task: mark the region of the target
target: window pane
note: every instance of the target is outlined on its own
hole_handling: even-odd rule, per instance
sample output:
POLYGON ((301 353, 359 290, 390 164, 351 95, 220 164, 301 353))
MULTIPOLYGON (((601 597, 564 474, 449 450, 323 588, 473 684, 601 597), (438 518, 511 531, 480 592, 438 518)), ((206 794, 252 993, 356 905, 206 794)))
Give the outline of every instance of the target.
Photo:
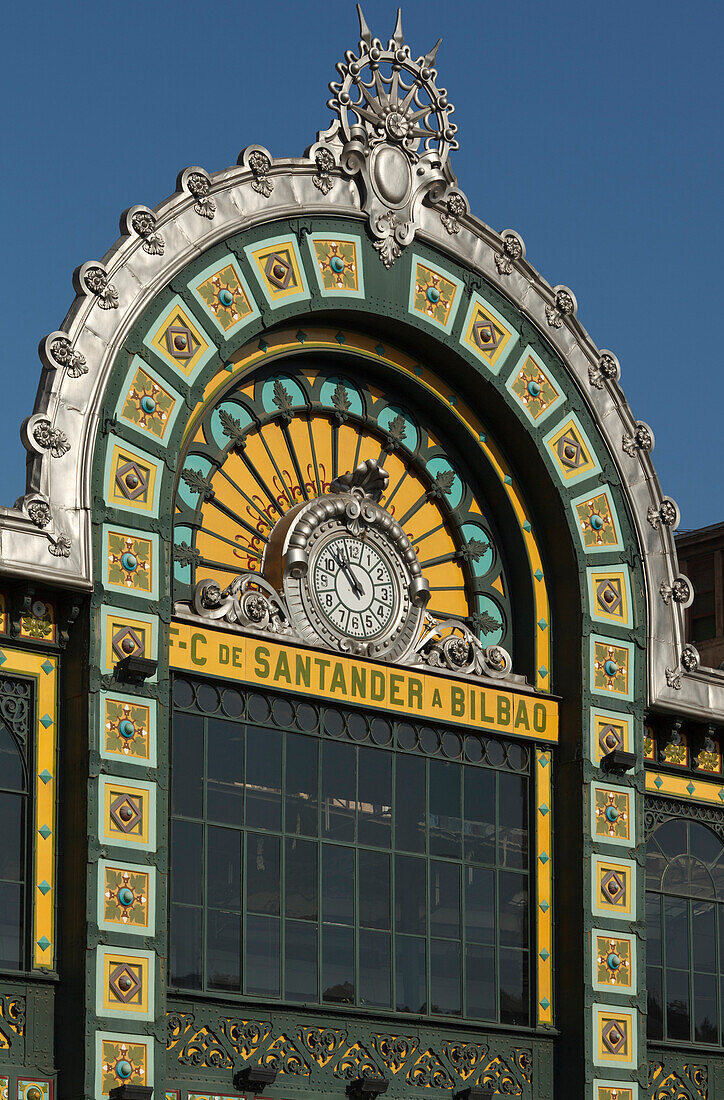
POLYGON ((322 822, 323 835, 332 839, 348 841, 354 841, 356 797, 356 748, 350 745, 324 742, 322 746, 323 757, 322 822))
POLYGON ((426 934, 426 862, 419 858, 397 855, 395 861, 395 926, 397 931, 420 934, 426 934))
POLYGON ((430 929, 433 936, 454 939, 460 939, 460 865, 435 861, 430 861, 430 929))
POLYGON ((173 720, 172 807, 174 814, 190 817, 201 818, 203 814, 204 741, 203 734, 203 719, 199 716, 176 713, 173 720))
POLYGON ((464 782, 464 859, 490 864, 495 862, 495 817, 496 807, 495 784, 495 771, 483 768, 466 768, 464 782))
POLYGON ((279 995, 279 957, 280 953, 279 934, 279 919, 249 915, 246 924, 245 976, 246 993, 272 996, 279 995))
POLYGON ((466 901, 465 905, 466 935, 469 942, 493 944, 495 940, 495 871, 491 869, 464 867, 466 901))
POLYGON ((244 760, 243 725, 212 718, 207 720, 207 819, 232 824, 242 825, 243 802, 244 760))
POLYGON ((323 925, 322 940, 323 964, 322 975, 323 1001, 332 1003, 353 1004, 355 997, 354 974, 354 936, 353 929, 341 926, 323 925))
POLYGON ((706 865, 714 863, 720 856, 722 852, 722 842, 716 834, 706 826, 697 822, 689 822, 689 837, 690 855, 706 865))
POLYGON ((12 735, 2 721, 0 721, 0 788, 7 790, 21 792, 25 789, 24 773, 21 757, 16 743, 12 735))
POLYGON ((0 879, 18 882, 24 879, 22 840, 25 809, 25 797, 20 794, 0 793, 0 834, 2 841, 0 848, 0 879))
POLYGON ((526 946, 528 939, 528 904, 527 900, 528 882, 527 876, 501 870, 498 877, 499 905, 499 935, 501 945, 526 946))
POLYGON ((461 1010, 460 944, 456 942, 432 939, 431 944, 431 1012, 449 1015, 459 1015, 461 1010))
POLYGON ((495 990, 495 959, 493 947, 475 944, 469 944, 466 949, 466 1016, 493 1020, 497 1019, 497 1006, 495 990))
POLYGON ((679 1039, 687 1041, 691 1040, 690 1027, 689 971, 672 970, 668 969, 666 973, 667 1015, 667 1038, 672 1039, 679 1039))
POLYGON ((241 919, 239 913, 222 912, 210 909, 207 916, 207 984, 209 988, 217 989, 238 990, 240 986, 240 971, 241 919))
POLYGON ((696 897, 713 898, 715 894, 714 886, 710 872, 705 865, 696 859, 689 858, 690 888, 687 892, 696 897))
POLYGON ((423 1013, 427 1011, 425 963, 425 940, 421 937, 396 935, 395 940, 396 962, 396 1010, 402 1012, 423 1013))
POLYGON ((198 905, 202 903, 203 893, 203 826, 192 822, 174 821, 172 825, 172 897, 174 901, 198 905))
POLYGON ((692 936, 693 962, 694 969, 704 972, 713 972, 716 967, 716 939, 715 916, 715 903, 698 900, 693 900, 691 904, 692 936))
POLYGON ((528 983, 528 952, 502 949, 499 955, 500 1005, 500 1023, 520 1025, 528 1025, 527 987, 528 983))
POLYGON ((648 893, 646 897, 646 926, 647 936, 646 951, 647 963, 652 966, 662 966, 661 949, 661 895, 648 893))
POLYGON ((201 923, 201 910, 197 908, 190 908, 174 905, 172 909, 171 944, 171 984, 188 989, 200 989, 202 982, 201 971, 201 950, 202 946, 201 923))
POLYGON ((285 914, 287 918, 294 918, 302 920, 317 921, 318 915, 317 842, 286 838, 285 884, 285 914))
POLYGON ((461 769, 458 765, 439 761, 431 761, 429 765, 429 834, 430 854, 459 858, 461 854, 461 769))
POLYGON ((288 733, 286 739, 285 831, 289 834, 307 836, 317 836, 318 786, 318 743, 314 738, 288 733))
POLYGON ((690 941, 688 909, 690 904, 685 900, 677 897, 665 898, 664 908, 665 928, 664 939, 667 968, 689 969, 689 947, 690 941))
POLYGON ((18 884, 0 882, 0 967, 12 970, 18 970, 23 968, 24 959, 22 917, 22 907, 23 887, 18 884))
POLYGON ((387 853, 363 850, 358 852, 359 880, 359 922, 362 927, 390 930, 390 857, 387 853))
POLYGON ((660 890, 662 887, 662 878, 666 865, 666 861, 656 842, 655 837, 652 837, 649 841, 647 846, 646 865, 646 887, 650 890, 660 890))
POLYGON ((325 843, 322 847, 322 901, 324 922, 352 924, 354 917, 354 849, 325 843))
POLYGON ((246 797, 246 823, 248 827, 277 831, 281 829, 281 735, 275 731, 256 729, 247 727, 246 797))
POLYGON ((687 852, 687 822, 680 819, 667 820, 655 830, 655 838, 666 858, 670 860, 676 856, 687 852))
POLYGON ((663 1006, 662 983, 662 972, 660 967, 647 967, 647 999, 648 1005, 647 1032, 648 1038, 653 1040, 663 1038, 663 1006))
POLYGON ((398 850, 425 853, 425 760, 417 757, 399 755, 396 760, 395 827, 395 845, 398 850))
POLYGON ((391 935, 387 932, 363 930, 359 934, 359 991, 360 1003, 364 1005, 389 1008, 391 1003, 391 935))
POLYGON ((304 1001, 318 1001, 318 971, 317 950, 318 927, 314 923, 286 920, 285 925, 285 997, 291 1000, 304 1001))
POLYGON ((359 751, 358 762, 358 843, 371 845, 376 847, 389 848, 391 841, 391 828, 392 810, 391 806, 392 784, 392 754, 377 749, 361 747, 359 751))
POLYGON ((521 776, 500 772, 498 776, 499 838, 498 860, 501 865, 513 868, 526 868, 528 863, 527 824, 527 780, 521 776))
POLYGON ((710 973, 695 973, 693 982, 694 1002, 694 1037, 695 1041, 706 1043, 718 1043, 717 982, 716 974, 710 973))
POLYGON ((207 830, 206 876, 207 905, 217 908, 239 911, 241 906, 241 833, 235 830, 210 826, 207 830))
POLYGON ((247 834, 246 888, 246 906, 248 912, 263 915, 278 915, 280 911, 280 843, 279 838, 262 835, 247 834))

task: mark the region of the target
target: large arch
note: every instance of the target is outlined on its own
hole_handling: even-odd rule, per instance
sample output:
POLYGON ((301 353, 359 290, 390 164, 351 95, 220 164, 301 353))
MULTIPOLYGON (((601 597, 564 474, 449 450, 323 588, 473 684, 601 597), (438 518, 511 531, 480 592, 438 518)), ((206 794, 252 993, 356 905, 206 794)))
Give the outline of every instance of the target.
MULTIPOLYGON (((342 431, 358 435, 355 459, 384 457, 414 478, 450 541, 424 565, 459 571, 440 608, 512 650, 514 675, 501 685, 559 713, 560 729, 547 737, 544 727, 510 732, 529 737, 535 828, 534 1004, 528 1025, 507 1044, 494 1027, 477 1038, 471 1029, 416 1021, 415 1048, 390 1050, 385 1019, 329 1023, 327 1040, 310 1041, 315 1017, 266 1006, 264 1047, 250 1033, 248 1049, 279 1068, 294 1098, 331 1090, 363 1065, 391 1070, 391 1095, 415 1085, 459 1090, 471 1076, 541 1100, 554 1088, 602 1100, 608 1077, 634 1084, 645 1060, 645 1034, 636 985, 612 988, 597 976, 592 953, 598 931, 619 935, 644 972, 641 806, 644 714, 650 708, 724 718, 724 688, 684 641, 682 612, 692 588, 678 573, 673 537, 679 510, 661 491, 651 460, 654 436, 625 403, 616 355, 597 348, 578 320, 576 298, 566 286, 551 287, 529 264, 517 233, 496 233, 471 214, 447 158, 456 145, 446 95, 436 84, 433 54, 413 59, 398 27, 386 51, 362 23, 359 56, 349 55, 332 90, 336 122, 298 159, 274 159, 262 145, 245 148, 236 167, 212 174, 194 166, 179 173, 176 192, 154 209, 135 205, 121 216, 121 237, 102 259, 84 264, 74 274, 76 297, 62 326, 40 343, 43 368, 35 410, 22 427, 29 462, 26 495, 0 517, 5 570, 87 594, 86 632, 72 640, 73 697, 67 702, 69 754, 82 765, 68 784, 67 827, 85 814, 89 851, 68 856, 67 871, 87 877, 86 912, 92 951, 61 921, 60 946, 82 977, 73 995, 88 1038, 87 1060, 58 1054, 75 1094, 106 1094, 126 1073, 173 1093, 183 1086, 209 1092, 187 1047, 201 1050, 214 1094, 224 1091, 218 1071, 250 1061, 240 1040, 218 1038, 231 1018, 200 1013, 180 993, 166 993, 171 675, 210 667, 193 656, 194 591, 204 571, 221 584, 236 572, 229 552, 209 549, 210 514, 239 519, 219 487, 233 484, 252 496, 253 446, 265 449, 280 479, 278 513, 330 485, 332 478, 305 481, 290 425, 303 424, 311 446, 328 431, 333 475, 345 473, 337 458, 342 431), (401 66, 425 102, 423 142, 397 133, 400 112, 384 110, 384 139, 350 103, 350 89, 366 66, 401 66), (103 907, 122 888, 112 875, 145 876, 145 918, 129 936, 103 907), (144 978, 143 1008, 108 1007, 106 971, 128 957, 144 978), (611 783, 600 769, 601 757, 614 748, 635 754, 633 776, 611 783), (478 521, 500 568, 476 575, 470 543, 478 521), (116 667, 128 656, 155 662, 122 684, 116 667), (293 468, 287 481, 263 432, 276 436, 293 468), (123 748, 119 722, 133 727, 123 748)), ((45 936, 34 945, 34 967, 52 969, 58 943, 45 936)), ((253 572, 261 544, 246 540, 245 569, 253 572)), ((365 86, 378 111, 388 95, 365 86)))

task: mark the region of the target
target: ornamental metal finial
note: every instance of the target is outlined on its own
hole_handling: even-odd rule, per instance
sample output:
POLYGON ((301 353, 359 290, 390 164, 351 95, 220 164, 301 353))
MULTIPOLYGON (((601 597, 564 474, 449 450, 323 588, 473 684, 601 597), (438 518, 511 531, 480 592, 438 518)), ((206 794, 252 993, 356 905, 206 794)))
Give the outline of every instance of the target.
POLYGON ((458 148, 456 125, 449 120, 453 110, 445 89, 437 87, 434 63, 441 39, 427 53, 414 59, 403 35, 400 9, 394 31, 386 48, 371 33, 358 4, 360 27, 359 54, 347 50, 344 61, 336 64, 341 80, 329 84, 333 95, 328 104, 339 119, 319 140, 343 149, 339 160, 346 174, 360 179, 363 207, 368 214, 375 245, 385 266, 389 268, 414 236, 419 209, 425 197, 439 202, 456 181, 448 162, 450 152, 458 148))

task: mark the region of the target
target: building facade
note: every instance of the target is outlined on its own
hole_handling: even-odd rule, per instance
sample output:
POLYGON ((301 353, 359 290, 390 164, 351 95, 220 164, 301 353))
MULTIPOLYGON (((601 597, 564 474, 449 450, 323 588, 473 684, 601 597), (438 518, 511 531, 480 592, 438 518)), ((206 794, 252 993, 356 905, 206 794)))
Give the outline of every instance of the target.
POLYGON ((520 235, 492 230, 472 214, 451 166, 457 128, 431 52, 415 57, 397 26, 385 45, 361 21, 360 42, 340 63, 331 91, 332 124, 299 159, 274 159, 262 145, 247 146, 232 170, 185 169, 170 199, 123 213, 119 241, 74 274, 76 297, 63 324, 40 343, 42 370, 35 410, 21 428, 28 459, 26 495, 0 514, 0 823, 0 1092, 8 1100, 154 1095, 168 1100, 259 1095, 293 1100, 324 1096, 584 1098, 588 1100, 712 1100, 724 1094, 724 882, 723 673, 704 666, 684 630, 694 590, 676 561, 677 505, 662 493, 652 464, 653 433, 626 405, 616 355, 596 347, 579 322, 573 291, 548 284, 528 262, 520 235))

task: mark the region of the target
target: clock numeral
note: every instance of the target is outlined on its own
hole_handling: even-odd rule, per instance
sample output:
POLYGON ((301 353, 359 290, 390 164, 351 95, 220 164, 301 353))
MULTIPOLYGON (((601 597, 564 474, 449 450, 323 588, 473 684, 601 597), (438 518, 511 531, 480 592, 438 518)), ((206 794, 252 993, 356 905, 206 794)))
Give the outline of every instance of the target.
POLYGON ((376 603, 373 608, 374 613, 380 621, 384 620, 387 612, 385 608, 380 604, 376 603))
POLYGON ((324 562, 324 569, 329 573, 333 575, 336 563, 332 557, 327 557, 324 562))
POLYGON ((333 597, 331 593, 326 593, 324 602, 326 607, 331 608, 333 604, 333 597))
POLYGON ((378 595, 378 599, 386 603, 390 603, 391 599, 391 593, 389 588, 385 587, 379 591, 378 595))
POLYGON ((382 582, 385 580, 385 576, 386 570, 381 566, 377 566, 377 574, 376 578, 378 582, 382 582))
POLYGON ((367 613, 365 617, 365 627, 368 631, 374 629, 375 625, 371 614, 367 613))

